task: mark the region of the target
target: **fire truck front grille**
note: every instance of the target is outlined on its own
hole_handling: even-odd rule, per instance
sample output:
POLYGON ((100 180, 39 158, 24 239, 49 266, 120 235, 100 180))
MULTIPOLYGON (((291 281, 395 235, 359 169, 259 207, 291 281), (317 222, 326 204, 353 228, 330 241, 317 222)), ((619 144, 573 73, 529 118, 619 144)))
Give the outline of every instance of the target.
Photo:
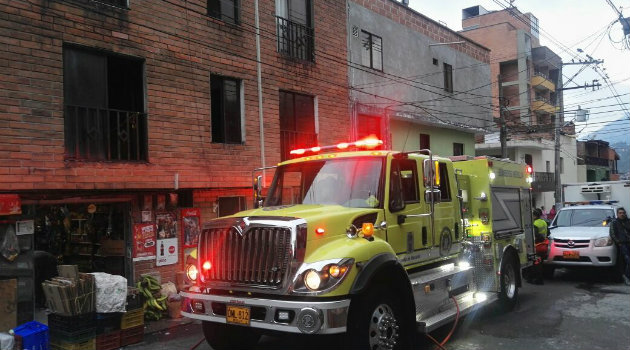
POLYGON ((241 234, 234 228, 217 228, 206 231, 203 254, 210 261, 212 266, 207 274, 211 281, 217 281, 255 286, 277 287, 281 286, 286 276, 291 255, 291 229, 282 227, 254 227, 241 234))

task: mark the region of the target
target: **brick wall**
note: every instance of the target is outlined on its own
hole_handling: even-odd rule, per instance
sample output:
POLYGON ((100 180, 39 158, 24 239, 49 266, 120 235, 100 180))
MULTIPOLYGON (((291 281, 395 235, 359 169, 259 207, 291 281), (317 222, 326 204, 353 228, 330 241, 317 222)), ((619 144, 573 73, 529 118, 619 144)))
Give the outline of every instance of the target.
POLYGON ((489 51, 478 43, 472 42, 467 38, 458 33, 419 13, 395 0, 353 0, 353 2, 389 19, 406 26, 412 30, 419 32, 438 42, 468 41, 464 44, 451 46, 452 49, 462 52, 482 62, 489 63, 489 51))
MULTIPOLYGON (((1 3, 0 9, 0 191, 85 190, 120 190, 173 188, 176 174, 179 178, 179 188, 249 187, 251 168, 261 166, 253 0, 240 1, 242 24, 230 25, 206 16, 206 0, 175 1, 171 0, 130 0, 130 10, 118 9, 87 0, 26 0, 1 3), (68 161, 64 159, 63 72, 62 45, 70 43, 141 58, 145 61, 146 99, 148 122, 148 163, 103 163, 68 161), (209 77, 211 73, 242 79, 245 99, 245 143, 237 145, 211 143, 209 77)), ((319 108, 320 143, 330 143, 347 139, 349 129, 344 2, 314 2, 315 63, 292 62, 276 53, 276 27, 274 1, 265 1, 260 3, 265 160, 267 165, 279 162, 278 90, 283 89, 317 96, 319 108)))

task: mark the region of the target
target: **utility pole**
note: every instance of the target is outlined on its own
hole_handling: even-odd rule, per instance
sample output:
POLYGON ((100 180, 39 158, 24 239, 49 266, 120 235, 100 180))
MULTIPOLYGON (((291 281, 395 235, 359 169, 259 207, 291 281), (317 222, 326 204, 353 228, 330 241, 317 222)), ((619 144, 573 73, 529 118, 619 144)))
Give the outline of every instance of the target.
POLYGON ((499 101, 499 109, 500 131, 500 135, 501 157, 504 159, 508 158, 507 149, 507 134, 506 121, 504 112, 505 110, 503 93, 502 84, 501 74, 499 74, 497 79, 498 83, 499 101))

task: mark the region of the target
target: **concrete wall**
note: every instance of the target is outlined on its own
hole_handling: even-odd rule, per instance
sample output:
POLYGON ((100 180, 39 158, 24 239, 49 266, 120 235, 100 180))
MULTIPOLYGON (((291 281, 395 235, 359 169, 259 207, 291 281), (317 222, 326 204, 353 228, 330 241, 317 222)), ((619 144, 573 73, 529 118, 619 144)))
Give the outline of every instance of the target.
POLYGON ((388 0, 349 1, 348 34, 348 52, 351 65, 349 72, 349 82, 352 87, 351 94, 353 101, 383 109, 387 107, 391 114, 398 112, 415 115, 418 122, 424 123, 431 122, 435 124, 445 123, 458 124, 480 128, 487 128, 491 123, 491 112, 489 51, 441 25, 394 1, 388 0), (362 30, 381 37, 383 44, 383 73, 361 65, 362 46, 360 35, 362 30), (453 66, 453 86, 455 93, 445 92, 444 87, 443 62, 453 66), (459 45, 429 46, 431 43, 465 41, 459 45), (416 106, 400 106, 403 102, 413 102, 416 106), (359 32, 358 36, 353 36, 353 32, 359 32))
POLYGON ((391 122, 391 129, 393 140, 393 149, 410 151, 420 149, 420 133, 430 135, 430 147, 433 153, 440 156, 453 156, 453 143, 460 143, 464 144, 464 154, 474 156, 475 154, 475 144, 474 135, 466 132, 442 128, 420 125, 397 120, 391 122))

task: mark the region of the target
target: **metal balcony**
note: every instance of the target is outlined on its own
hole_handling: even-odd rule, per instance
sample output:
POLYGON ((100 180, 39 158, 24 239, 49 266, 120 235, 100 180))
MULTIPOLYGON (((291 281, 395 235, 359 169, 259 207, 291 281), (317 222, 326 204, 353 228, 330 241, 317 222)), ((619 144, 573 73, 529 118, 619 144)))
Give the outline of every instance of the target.
POLYGON ((295 59, 314 62, 314 32, 313 28, 304 25, 281 17, 277 17, 277 30, 278 52, 284 55, 295 59))
POLYGON ((532 190, 536 192, 546 192, 555 190, 555 174, 552 172, 535 172, 534 175, 532 185, 532 190))
POLYGON ((66 105, 64 119, 65 143, 65 158, 69 160, 108 161, 147 161, 147 115, 139 112, 100 108, 66 105))

